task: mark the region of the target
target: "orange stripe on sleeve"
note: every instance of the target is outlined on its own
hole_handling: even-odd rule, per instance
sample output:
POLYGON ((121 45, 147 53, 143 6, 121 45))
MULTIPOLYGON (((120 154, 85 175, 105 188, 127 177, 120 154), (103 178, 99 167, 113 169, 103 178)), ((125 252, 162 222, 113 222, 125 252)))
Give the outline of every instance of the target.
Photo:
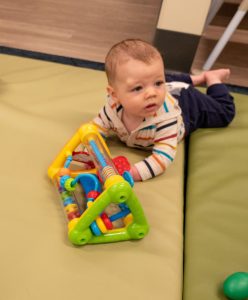
POLYGON ((175 101, 172 96, 168 93, 167 92, 167 96, 170 101, 174 106, 175 102, 175 101))
POLYGON ((174 150, 178 149, 177 148, 176 146, 173 146, 169 144, 165 143, 156 143, 153 145, 158 145, 167 146, 173 149, 174 150))
POLYGON ((136 140, 144 140, 145 141, 150 140, 153 138, 151 137, 136 137, 136 140))
POLYGON ((154 154, 152 154, 152 156, 160 166, 161 167, 164 172, 166 168, 165 166, 158 157, 154 154))

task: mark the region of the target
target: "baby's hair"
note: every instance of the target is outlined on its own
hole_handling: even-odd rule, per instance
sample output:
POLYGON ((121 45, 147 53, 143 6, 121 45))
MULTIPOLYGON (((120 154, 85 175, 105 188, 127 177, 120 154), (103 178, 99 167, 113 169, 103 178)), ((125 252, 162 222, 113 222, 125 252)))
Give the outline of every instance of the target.
POLYGON ((112 46, 106 56, 105 61, 105 69, 108 81, 110 84, 113 83, 116 73, 117 65, 127 61, 131 58, 141 61, 147 64, 151 63, 155 58, 161 58, 161 54, 159 52, 155 47, 148 43, 142 40, 136 39, 126 39, 112 46))

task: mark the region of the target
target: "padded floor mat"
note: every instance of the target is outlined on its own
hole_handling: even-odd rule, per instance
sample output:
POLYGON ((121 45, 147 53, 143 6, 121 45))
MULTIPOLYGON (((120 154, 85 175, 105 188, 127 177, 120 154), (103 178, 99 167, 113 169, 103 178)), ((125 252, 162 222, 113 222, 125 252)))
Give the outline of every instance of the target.
POLYGON ((222 284, 226 277, 235 272, 248 271, 248 261, 247 257, 248 241, 248 157, 247 153, 248 147, 248 96, 234 93, 237 115, 233 122, 228 128, 218 129, 206 129, 195 132, 190 139, 189 160, 186 212, 186 234, 184 288, 184 300, 213 300, 226 299, 222 292, 222 284))
MULTIPOLYGON (((164 175, 143 183, 136 184, 135 190, 150 225, 150 232, 143 240, 122 242, 113 244, 89 245, 82 247, 75 247, 67 240, 67 230, 64 216, 57 193, 47 176, 47 168, 60 150, 80 125, 92 119, 98 111, 105 100, 105 76, 103 72, 7 55, 0 55, 0 122, 1 144, 1 203, 0 216, 1 244, 0 251, 1 285, 0 294, 3 300, 34 300, 54 299, 67 300, 72 298, 99 299, 125 299, 160 300, 164 299, 181 300, 182 288, 183 203, 183 145, 181 145, 175 162, 164 175)), ((132 150, 115 141, 110 141, 108 145, 113 156, 124 155, 134 162, 144 157, 146 153, 136 150, 132 150)))

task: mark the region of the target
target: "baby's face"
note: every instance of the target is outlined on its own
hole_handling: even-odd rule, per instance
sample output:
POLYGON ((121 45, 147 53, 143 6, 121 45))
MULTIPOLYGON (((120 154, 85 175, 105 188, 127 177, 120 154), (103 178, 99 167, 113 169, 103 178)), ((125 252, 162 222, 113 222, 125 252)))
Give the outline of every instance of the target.
POLYGON ((116 77, 113 85, 110 89, 110 94, 114 100, 123 106, 125 114, 133 119, 136 118, 142 119, 146 117, 154 115, 156 111, 160 108, 164 101, 166 92, 165 87, 165 81, 164 66, 161 58, 155 58, 149 65, 141 61, 130 58, 128 61, 119 65, 116 73, 116 77))

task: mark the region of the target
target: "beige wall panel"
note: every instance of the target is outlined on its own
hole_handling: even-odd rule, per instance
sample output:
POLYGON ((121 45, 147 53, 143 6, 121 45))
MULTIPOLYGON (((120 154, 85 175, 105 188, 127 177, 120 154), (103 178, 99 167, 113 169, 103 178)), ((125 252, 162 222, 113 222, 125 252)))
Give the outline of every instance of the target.
POLYGON ((163 2, 157 27, 160 29, 164 29, 174 31, 188 33, 192 34, 201 35, 204 26, 208 11, 210 6, 211 0, 190 0, 184 1, 186 0, 167 0, 163 2))

